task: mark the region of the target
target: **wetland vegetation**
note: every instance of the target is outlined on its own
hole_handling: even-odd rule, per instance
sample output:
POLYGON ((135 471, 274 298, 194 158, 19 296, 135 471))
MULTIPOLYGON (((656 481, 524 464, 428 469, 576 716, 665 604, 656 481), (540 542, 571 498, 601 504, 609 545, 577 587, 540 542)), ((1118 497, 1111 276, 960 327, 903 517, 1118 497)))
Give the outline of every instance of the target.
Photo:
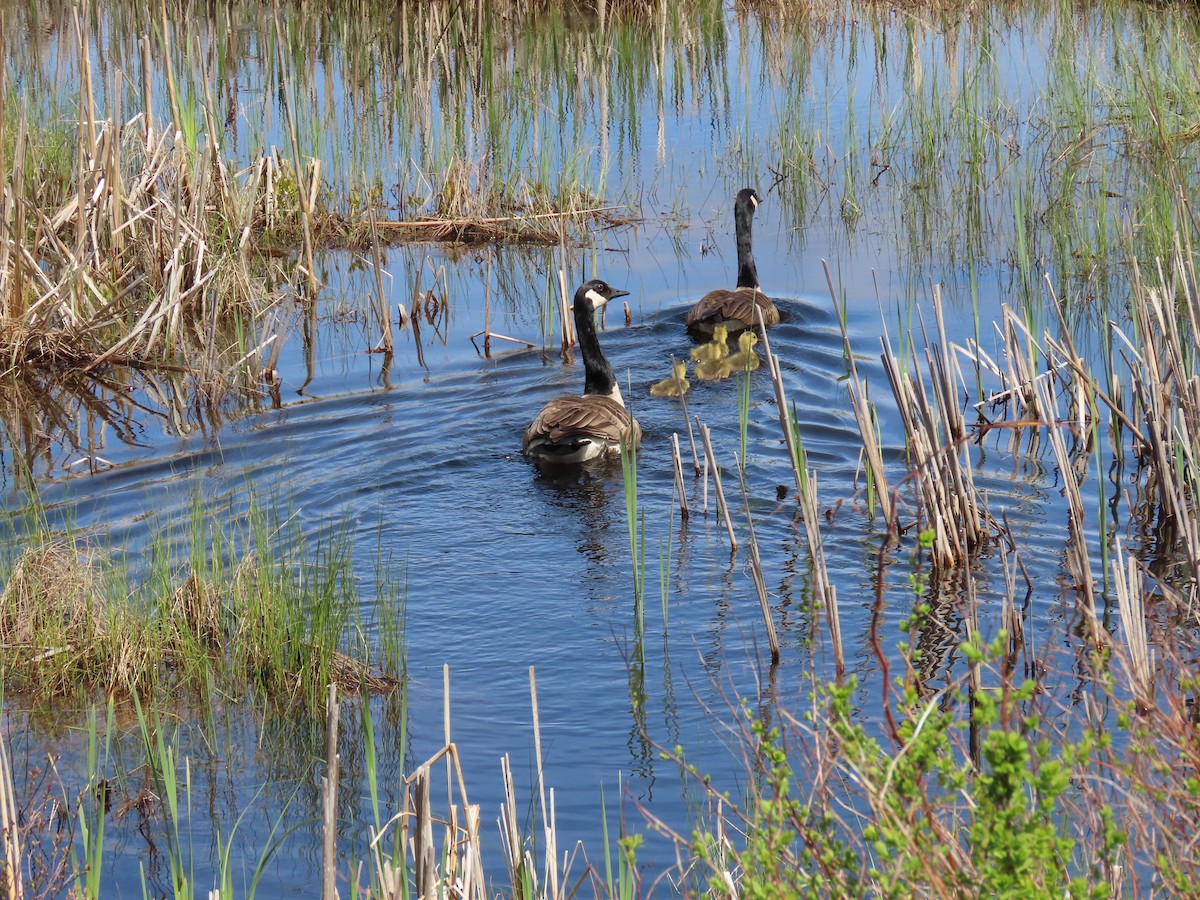
POLYGON ((1200 791, 1196 594, 1200 564, 1197 225, 1191 199, 1200 187, 1200 15, 1189 5, 1041 0, 927 4, 654 2, 324 3, 300 10, 254 4, 0 4, 6 58, 0 73, 0 483, 5 491, 0 646, 6 725, 0 749, 1 876, 7 896, 274 895, 306 885, 326 896, 1057 896, 1196 895, 1200 791), (603 343, 643 430, 642 448, 613 467, 547 478, 515 458, 524 424, 559 387, 578 384, 567 291, 594 273, 634 293, 623 320, 610 309, 603 343), (683 315, 712 286, 733 287, 731 197, 749 183, 763 196, 754 226, 762 280, 783 318, 729 379, 650 394, 690 351, 683 315))

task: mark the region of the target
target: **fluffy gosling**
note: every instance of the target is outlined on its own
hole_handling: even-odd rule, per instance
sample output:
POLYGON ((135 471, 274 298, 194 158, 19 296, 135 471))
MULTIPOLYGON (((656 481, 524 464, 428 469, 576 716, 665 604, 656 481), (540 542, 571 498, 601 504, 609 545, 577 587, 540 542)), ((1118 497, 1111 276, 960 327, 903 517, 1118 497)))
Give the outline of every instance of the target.
POLYGON ((728 358, 728 365, 733 372, 744 371, 748 372, 757 370, 760 366, 761 362, 754 348, 759 339, 756 333, 750 330, 742 332, 738 339, 739 350, 728 358))
POLYGON ((672 374, 667 378, 652 384, 650 388, 650 394, 655 397, 666 398, 678 398, 687 393, 691 386, 687 378, 687 364, 683 361, 672 361, 672 374))

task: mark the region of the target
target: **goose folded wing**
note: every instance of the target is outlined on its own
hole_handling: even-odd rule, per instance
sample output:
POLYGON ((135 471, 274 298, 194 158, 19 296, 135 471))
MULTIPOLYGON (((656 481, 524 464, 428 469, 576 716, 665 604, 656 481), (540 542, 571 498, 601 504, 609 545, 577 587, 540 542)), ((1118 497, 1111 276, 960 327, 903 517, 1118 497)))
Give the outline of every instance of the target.
POLYGON ((609 397, 592 395, 583 397, 569 396, 561 397, 550 401, 526 431, 526 444, 534 437, 543 436, 556 442, 572 437, 590 436, 614 442, 620 441, 630 427, 630 418, 624 406, 609 397))
POLYGON ((757 328, 758 320, 756 308, 761 308, 765 325, 769 327, 778 323, 778 312, 773 303, 757 289, 749 288, 742 288, 733 290, 714 290, 705 295, 687 315, 686 324, 690 326, 707 320, 724 321, 738 321, 757 328))

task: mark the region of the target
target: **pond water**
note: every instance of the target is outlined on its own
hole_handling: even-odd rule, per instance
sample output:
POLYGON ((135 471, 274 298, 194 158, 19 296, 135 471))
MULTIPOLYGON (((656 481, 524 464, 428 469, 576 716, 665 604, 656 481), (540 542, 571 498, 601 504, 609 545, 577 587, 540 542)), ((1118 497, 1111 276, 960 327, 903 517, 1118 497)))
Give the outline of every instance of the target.
MULTIPOLYGON (((751 374, 742 507, 733 454, 741 452, 737 379, 692 385, 686 412, 711 426, 742 548, 732 553, 710 489, 684 465, 692 518, 681 524, 673 496, 669 436, 688 437, 682 404, 647 393, 691 347, 682 315, 705 290, 734 283, 732 195, 749 183, 764 197, 753 226, 760 278, 784 316, 770 334, 828 520, 821 527, 831 577, 838 590, 848 670, 860 678, 862 715, 870 721, 879 691, 869 631, 883 528, 866 503, 859 437, 846 391, 842 335, 821 260, 828 260, 862 374, 871 385, 892 477, 903 475, 903 431, 878 360, 879 335, 931 325, 930 283, 944 283, 951 340, 995 346, 993 322, 1006 302, 1044 321, 1042 272, 1062 291, 1107 302, 1118 276, 1079 258, 1077 247, 1119 227, 1120 210, 1062 241, 1023 218, 1021 197, 1052 206, 1034 172, 1056 154, 1044 98, 1059 99, 1061 30, 1083 23, 1073 52, 1084 61, 1150 27, 1139 13, 1000 6, 935 26, 876 9, 859 22, 831 12, 784 18, 701 4, 715 20, 642 22, 553 16, 541 35, 527 19, 510 32, 497 25, 492 94, 456 93, 455 53, 434 82, 350 71, 354 37, 318 33, 319 62, 299 78, 322 122, 303 126, 335 182, 351 183, 356 166, 379 173, 401 195, 455 145, 452 105, 467 104, 464 146, 508 139, 526 172, 576 170, 609 199, 637 204, 640 221, 592 235, 584 248, 399 246, 383 251, 389 302, 413 307, 414 290, 433 289, 437 301, 397 334, 394 359, 365 352, 378 338, 369 310, 376 286, 369 262, 348 250, 322 253, 315 332, 291 331, 280 357, 281 393, 219 412, 183 404, 169 415, 146 382, 104 396, 122 427, 86 414, 29 462, 49 518, 135 555, 164 532, 187 527, 197 495, 211 508, 245 509, 252 492, 289 507, 313 541, 349 534, 370 622, 379 559, 404 592, 408 716, 373 700, 390 811, 396 809, 400 778, 443 745, 443 666, 450 668, 450 731, 490 837, 501 798, 500 757, 511 754, 527 819, 535 804, 529 668, 535 668, 546 785, 554 788, 560 850, 582 841, 599 865, 601 794, 630 830, 646 830, 634 801, 686 835, 695 795, 657 750, 682 745, 690 761, 735 791, 745 774, 728 727, 738 698, 802 709, 813 680, 833 677, 827 628, 812 604, 810 561, 769 375, 751 374), (620 468, 541 473, 520 456, 521 431, 550 396, 582 390, 582 362, 557 353, 544 313, 562 267, 570 287, 595 274, 629 291, 630 321, 611 309, 600 338, 644 431, 636 478, 646 537, 647 600, 643 628, 635 621, 633 566, 620 468), (771 667, 748 561, 746 507, 751 511, 783 654, 771 667), (920 129, 918 115, 951 117, 968 94, 991 131, 973 145, 954 127, 920 129), (485 327, 533 346, 493 340, 486 355, 477 336, 485 327), (961 185, 968 166, 982 167, 974 193, 961 185)), ((320 863, 318 779, 323 751, 322 723, 231 705, 207 725, 182 721, 179 739, 196 785, 191 856, 200 886, 216 863, 207 835, 236 821, 248 874, 277 818, 298 828, 271 859, 259 889, 269 896, 311 896, 320 863)), ((1075 611, 1063 587, 1065 507, 1052 457, 1014 455, 1005 434, 972 449, 992 511, 1004 510, 1035 585, 1025 626, 1038 642, 1060 642, 1075 611)), ((232 99, 231 144, 238 153, 281 128, 269 31, 249 13, 238 46, 263 48, 218 68, 232 99)), ((131 818, 109 824, 106 880, 120 896, 140 894, 139 862, 165 885, 131 818)), ((356 738, 347 738, 343 852, 362 848, 369 808, 356 738)), ((981 631, 994 635, 1005 583, 1000 552, 972 563, 981 631)), ((904 564, 886 572, 886 633, 896 638, 912 603, 904 564)), ((954 669, 953 646, 963 638, 956 596, 949 596, 931 671, 954 669)), ((22 63, 50 78, 74 66, 62 31, 22 63)), ((1 462, 8 509, 23 507, 19 439, 8 433, 1 462)), ((80 752, 77 733, 41 721, 26 732, 27 747, 80 752)), ((1100 142, 1069 177, 1083 194, 1116 151, 1100 142)), ((673 858, 666 840, 654 839, 638 855, 653 875, 673 858)), ((1139 176, 1114 166, 1105 187, 1138 201, 1139 176)), ((137 23, 98 17, 98 47, 137 23)), ((205 43, 226 22, 200 18, 205 43)), ((911 537, 888 561, 911 554, 911 537)))

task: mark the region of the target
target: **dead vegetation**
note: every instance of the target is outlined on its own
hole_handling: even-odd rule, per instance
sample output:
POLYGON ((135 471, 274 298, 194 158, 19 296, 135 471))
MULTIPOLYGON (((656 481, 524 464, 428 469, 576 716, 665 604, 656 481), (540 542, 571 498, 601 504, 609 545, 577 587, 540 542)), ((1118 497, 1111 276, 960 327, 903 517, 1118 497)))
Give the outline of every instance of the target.
MULTIPOLYGON (((268 146, 242 164, 224 154, 230 110, 221 108, 205 48, 172 25, 164 10, 143 22, 147 36, 121 45, 128 57, 117 61, 126 72, 139 72, 141 109, 128 117, 113 100, 116 84, 100 86, 92 65, 92 19, 77 9, 50 13, 58 39, 73 45, 79 67, 74 122, 42 121, 36 100, 10 93, 0 79, 0 154, 5 162, 0 214, 0 376, 32 370, 94 372, 121 366, 194 373, 206 383, 230 387, 232 375, 245 374, 243 386, 260 384, 270 346, 284 338, 282 306, 314 303, 321 289, 313 253, 329 248, 363 249, 396 242, 533 242, 555 244, 574 240, 581 229, 610 227, 630 220, 625 209, 602 202, 580 184, 545 188, 524 177, 509 178, 483 157, 459 156, 444 161, 444 171, 421 174, 423 190, 389 206, 380 183, 367 188, 324 175, 326 166, 303 151, 301 136, 322 125, 293 104, 294 79, 311 79, 312 73, 282 72, 289 154, 268 146), (162 57, 166 59, 166 118, 156 103, 162 57)), ((261 27, 284 34, 280 20, 266 19, 261 27)), ((426 74, 425 90, 432 91, 433 71, 426 74)))

